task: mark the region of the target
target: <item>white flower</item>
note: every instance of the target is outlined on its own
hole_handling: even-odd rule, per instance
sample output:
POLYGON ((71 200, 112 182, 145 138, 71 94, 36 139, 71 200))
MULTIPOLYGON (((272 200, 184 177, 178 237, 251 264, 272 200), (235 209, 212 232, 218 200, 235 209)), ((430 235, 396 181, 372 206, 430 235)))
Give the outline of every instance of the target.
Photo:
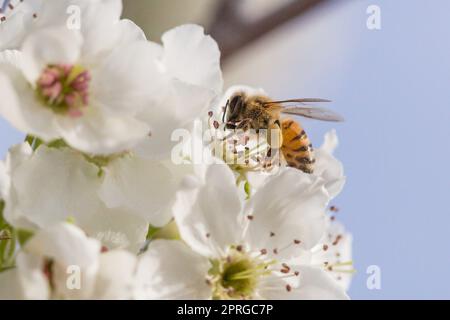
POLYGON ((0 16, 0 50, 9 49, 19 49, 28 34, 37 29, 54 26, 65 26, 69 28, 75 29, 79 28, 87 42, 89 42, 91 48, 99 48, 96 42, 100 36, 103 38, 103 43, 109 43, 113 47, 115 41, 121 37, 121 30, 128 28, 134 28, 137 33, 134 23, 128 20, 119 20, 122 10, 122 0, 28 0, 24 1, 12 0, 9 5, 5 7, 5 11, 0 16), (110 32, 105 32, 107 28, 110 32))
POLYGON ((5 170, 0 167, 0 177, 5 172, 5 179, 0 179, 0 186, 5 181, 4 199, 6 203, 5 218, 16 227, 34 230, 46 227, 55 223, 71 219, 91 236, 99 239, 107 248, 126 248, 136 253, 145 240, 148 224, 159 227, 166 225, 172 218, 170 208, 175 199, 175 194, 184 171, 176 172, 182 169, 170 164, 142 158, 132 153, 121 154, 109 157, 89 157, 68 147, 49 147, 41 144, 34 153, 26 142, 10 149, 5 170))
MULTIPOLYGON (((137 118, 137 114, 151 102, 160 85, 157 67, 153 59, 159 51, 156 46, 146 41, 140 29, 133 24, 126 22, 109 22, 108 27, 118 27, 115 33, 99 22, 98 29, 94 22, 97 16, 83 20, 83 26, 90 25, 95 32, 83 32, 83 30, 70 30, 64 25, 34 29, 24 40, 20 48, 21 56, 20 69, 5 63, 0 65, 0 91, 3 101, 0 108, 0 114, 13 124, 17 129, 39 137, 47 142, 61 137, 74 148, 93 154, 110 154, 128 149, 149 133, 150 129, 147 124, 137 118), (114 34, 113 40, 110 34, 114 34)), ((113 6, 116 1, 101 2, 106 6, 105 13, 110 9, 106 4, 113 6)), ((103 17, 103 11, 99 16, 103 17)))
POLYGON ((160 157, 167 156, 176 143, 170 139, 174 129, 188 128, 195 119, 207 114, 207 109, 211 103, 222 91, 223 81, 220 66, 220 52, 216 43, 210 36, 206 36, 202 27, 194 25, 183 25, 168 31, 162 37, 163 46, 160 47, 160 54, 158 60, 159 67, 165 82, 164 88, 160 91, 158 100, 139 115, 151 126, 151 136, 143 141, 137 150, 140 154, 150 157, 160 157))
POLYGON ((42 145, 33 153, 27 142, 12 148, 7 159, 7 173, 13 181, 5 193, 4 199, 6 204, 4 211, 5 219, 15 227, 33 230, 45 228, 59 222, 71 219, 91 236, 99 239, 109 248, 126 248, 132 251, 137 252, 145 240, 149 220, 125 208, 107 208, 97 194, 102 184, 102 178, 99 174, 99 167, 86 160, 85 156, 69 148, 52 148, 42 145))
POLYGON ((128 252, 119 250, 101 253, 101 245, 99 241, 87 237, 83 231, 68 223, 61 223, 40 231, 30 239, 19 253, 17 259, 17 268, 0 273, 0 298, 7 299, 129 299, 133 297, 136 283, 134 274, 137 263, 137 258, 128 252))
POLYGON ((177 200, 174 206, 174 215, 182 238, 186 244, 174 241, 162 240, 152 242, 139 263, 138 271, 152 270, 149 274, 158 274, 158 277, 148 278, 144 283, 148 286, 147 294, 150 298, 163 299, 254 298, 277 299, 335 299, 346 298, 345 292, 321 269, 303 265, 296 267, 288 265, 288 261, 295 257, 299 257, 316 245, 323 235, 326 225, 324 212, 329 199, 328 195, 319 179, 294 169, 289 169, 271 178, 245 205, 240 199, 235 183, 235 176, 227 165, 210 165, 204 177, 192 176, 185 179, 183 188, 177 195, 177 200))
POLYGON ((58 149, 41 146, 34 154, 27 142, 11 148, 7 161, 7 166, 12 182, 6 198, 5 217, 9 222, 16 226, 26 228, 32 226, 41 228, 58 221, 63 221, 72 216, 78 219, 82 214, 90 215, 99 209, 100 203, 96 194, 97 187, 94 182, 101 183, 98 179, 98 168, 84 160, 82 155, 68 149, 58 149))

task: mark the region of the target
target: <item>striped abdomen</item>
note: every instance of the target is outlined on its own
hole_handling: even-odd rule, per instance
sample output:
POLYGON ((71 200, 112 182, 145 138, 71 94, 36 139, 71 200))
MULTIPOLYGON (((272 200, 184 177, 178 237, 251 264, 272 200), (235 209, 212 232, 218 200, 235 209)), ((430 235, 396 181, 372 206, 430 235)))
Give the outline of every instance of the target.
POLYGON ((287 163, 290 167, 294 167, 306 173, 313 173, 315 160, 314 158, 313 149, 309 139, 305 132, 299 123, 291 119, 284 119, 281 124, 283 140, 281 150, 287 163))

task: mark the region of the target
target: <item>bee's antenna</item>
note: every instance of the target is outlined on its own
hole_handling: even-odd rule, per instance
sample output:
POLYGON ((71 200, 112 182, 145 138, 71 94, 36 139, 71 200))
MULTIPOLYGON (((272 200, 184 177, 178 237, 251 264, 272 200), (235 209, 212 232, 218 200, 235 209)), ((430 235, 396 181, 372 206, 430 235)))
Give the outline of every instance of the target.
POLYGON ((229 103, 229 99, 228 99, 224 108, 222 119, 222 123, 226 122, 225 121, 225 118, 227 110, 229 103))

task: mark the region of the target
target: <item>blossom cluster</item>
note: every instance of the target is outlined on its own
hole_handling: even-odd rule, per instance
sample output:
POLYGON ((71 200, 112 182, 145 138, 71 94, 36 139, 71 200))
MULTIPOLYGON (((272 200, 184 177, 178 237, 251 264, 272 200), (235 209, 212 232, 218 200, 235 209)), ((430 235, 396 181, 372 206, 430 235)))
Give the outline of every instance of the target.
MULTIPOLYGON (((235 166, 214 151, 228 139, 217 138, 217 133, 228 133, 221 122, 226 101, 236 91, 254 92, 252 88, 236 86, 224 91, 219 49, 215 41, 198 25, 182 25, 166 32, 159 43, 148 40, 141 29, 130 20, 122 19, 122 0, 28 0, 10 4, 0 14, 0 115, 25 135, 24 142, 11 147, 0 167, 0 299, 346 299, 352 273, 351 236, 335 218, 329 204, 341 191, 345 182, 343 166, 332 154, 338 143, 335 131, 328 132, 322 146, 315 150, 315 170, 312 174, 282 164, 272 171, 246 162, 235 166), (206 139, 198 129, 198 124, 217 132, 206 139), (179 130, 192 133, 187 139, 177 139, 179 130), (202 161, 194 161, 194 153, 200 151, 202 161)), ((253 143, 247 135, 241 146, 253 143)))

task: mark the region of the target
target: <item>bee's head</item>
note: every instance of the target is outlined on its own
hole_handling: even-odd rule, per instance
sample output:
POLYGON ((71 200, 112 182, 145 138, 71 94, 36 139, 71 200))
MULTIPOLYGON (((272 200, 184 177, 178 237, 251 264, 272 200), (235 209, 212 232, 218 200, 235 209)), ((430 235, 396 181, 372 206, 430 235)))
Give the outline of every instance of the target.
POLYGON ((225 112, 224 117, 226 119, 225 126, 228 129, 235 129, 239 121, 241 121, 242 116, 242 112, 244 108, 244 98, 243 94, 239 93, 234 95, 228 100, 227 105, 224 112, 225 112))

